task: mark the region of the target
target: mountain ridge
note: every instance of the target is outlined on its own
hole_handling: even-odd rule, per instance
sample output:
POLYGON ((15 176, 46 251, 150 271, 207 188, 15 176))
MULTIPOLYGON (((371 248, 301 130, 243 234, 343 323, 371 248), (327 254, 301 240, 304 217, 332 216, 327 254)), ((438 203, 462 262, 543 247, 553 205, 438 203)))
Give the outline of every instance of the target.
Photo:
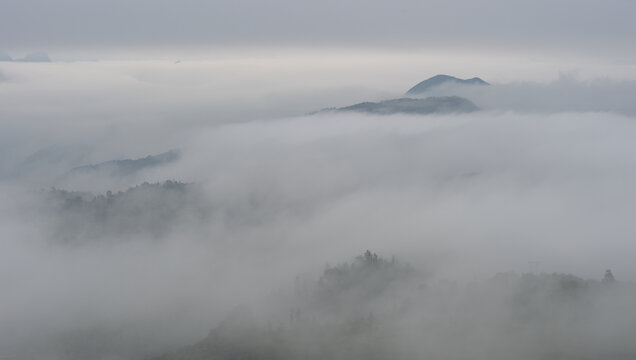
POLYGON ((454 84, 467 85, 491 85, 485 81, 478 77, 474 77, 469 79, 462 79, 449 75, 439 74, 422 81, 414 86, 405 93, 405 95, 415 95, 423 93, 429 90, 434 87, 450 83, 454 84))
POLYGON ((143 169, 162 165, 176 161, 180 158, 180 152, 177 150, 172 150, 156 155, 149 155, 145 157, 136 159, 130 159, 112 160, 99 163, 80 166, 72 168, 65 176, 80 174, 104 172, 112 176, 126 176, 137 172, 143 169))
POLYGON ((463 113, 476 111, 480 109, 470 100, 456 96, 443 96, 441 97, 429 97, 421 99, 415 98, 402 98, 379 101, 380 102, 364 102, 348 106, 335 109, 340 112, 349 111, 388 115, 399 113, 410 114, 432 114, 463 113))

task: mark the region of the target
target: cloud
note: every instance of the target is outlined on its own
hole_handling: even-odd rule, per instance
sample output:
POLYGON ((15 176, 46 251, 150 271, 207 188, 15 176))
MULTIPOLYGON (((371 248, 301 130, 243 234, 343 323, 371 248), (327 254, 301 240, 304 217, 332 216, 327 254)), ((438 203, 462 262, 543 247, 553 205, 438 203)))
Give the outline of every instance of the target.
MULTIPOLYGON (((205 222, 178 221, 158 242, 139 233, 114 241, 85 238, 86 244, 68 248, 54 245, 57 240, 44 224, 48 218, 71 216, 63 211, 50 214, 28 212, 39 207, 38 198, 14 210, 31 195, 4 188, 3 249, 4 287, 12 286, 3 306, 5 333, 16 327, 24 333, 44 320, 55 330, 80 328, 110 321, 155 339, 167 336, 170 342, 152 348, 157 352, 171 344, 193 342, 237 302, 262 299, 270 290, 286 285, 298 274, 317 271, 328 261, 342 261, 368 247, 384 254, 394 254, 441 279, 484 279, 501 270, 528 271, 528 261, 540 261, 542 272, 570 272, 598 279, 606 268, 612 268, 621 279, 633 279, 636 273, 631 260, 634 208, 632 139, 636 130, 630 117, 600 113, 541 115, 485 112, 479 115, 431 116, 365 116, 345 114, 223 125, 191 133, 182 149, 182 159, 174 165, 158 169, 150 176, 198 182, 206 188, 202 200, 213 210, 205 222), (162 335, 148 329, 172 317, 169 332, 162 335), (118 314, 127 320, 107 320, 118 314)), ((100 226, 85 221, 81 227, 100 226)))
MULTIPOLYGON (((264 313, 298 274, 320 274, 326 262, 341 263, 369 248, 381 254, 395 255, 421 269, 433 280, 482 281, 501 271, 529 272, 529 262, 540 261, 540 271, 571 273, 598 280, 609 267, 619 280, 632 281, 636 276, 633 260, 635 155, 636 126, 631 103, 634 83, 625 81, 560 79, 552 83, 498 83, 464 95, 487 110, 469 114, 376 116, 351 113, 302 114, 325 106, 388 98, 409 88, 392 79, 384 90, 371 80, 356 88, 344 85, 364 73, 349 74, 334 84, 319 82, 325 73, 307 76, 314 69, 287 70, 298 77, 278 85, 268 69, 282 67, 276 62, 247 74, 239 72, 255 64, 251 61, 238 65, 204 62, 175 66, 170 62, 8 64, 5 71, 18 80, 1 85, 2 177, 0 184, 0 293, 0 349, 16 349, 69 333, 109 334, 112 329, 124 329, 122 338, 141 338, 128 354, 140 357, 199 340, 237 303, 247 303, 264 313), (105 222, 64 206, 49 208, 45 190, 53 179, 76 166, 161 153, 178 147, 180 159, 162 166, 143 168, 130 179, 87 178, 68 190, 101 192, 170 179, 197 184, 196 199, 179 216, 163 218, 164 200, 175 206, 174 198, 134 198, 105 222), (80 234, 77 241, 68 245, 50 230, 61 224, 69 234, 80 234), (39 175, 25 178, 5 176, 30 163, 39 175), (238 71, 241 86, 233 84, 227 70, 238 71), (161 231, 136 231, 161 221, 161 231), (121 237, 121 220, 130 225, 121 237), (93 231, 106 224, 114 231, 93 231)), ((332 73, 345 74, 351 68, 334 66, 332 73)))

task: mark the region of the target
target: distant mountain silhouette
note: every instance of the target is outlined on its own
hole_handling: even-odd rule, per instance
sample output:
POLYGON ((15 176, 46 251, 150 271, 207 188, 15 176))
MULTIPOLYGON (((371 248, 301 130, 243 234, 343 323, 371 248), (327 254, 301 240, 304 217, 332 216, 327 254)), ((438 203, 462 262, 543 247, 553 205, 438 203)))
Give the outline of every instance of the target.
POLYGON ((31 53, 26 55, 23 59, 17 59, 14 61, 31 62, 51 62, 51 60, 46 52, 36 52, 35 53, 31 53))
POLYGON ((462 113, 475 111, 480 109, 474 103, 467 99, 455 96, 445 96, 443 97, 430 97, 422 99, 404 98, 387 100, 378 102, 365 102, 345 107, 335 109, 335 111, 351 111, 387 115, 399 113, 414 114, 451 113, 462 113))
POLYGON ((475 85, 488 85, 490 84, 479 78, 475 77, 470 79, 460 79, 452 76, 440 74, 432 77, 421 82, 416 85, 406 92, 406 95, 414 95, 423 93, 434 87, 445 84, 475 85))
POLYGON ((13 60, 11 56, 5 52, 0 50, 0 61, 11 61, 13 60))
POLYGON ((114 176, 127 176, 146 168, 162 165, 178 160, 180 156, 179 152, 175 150, 172 150, 167 152, 156 155, 150 155, 143 158, 106 161, 101 163, 76 167, 70 170, 66 175, 67 176, 90 173, 97 173, 101 175, 114 176))
POLYGON ((0 51, 0 61, 26 62, 51 62, 50 58, 46 52, 36 52, 27 54, 24 58, 19 58, 13 59, 10 55, 3 51, 0 51))

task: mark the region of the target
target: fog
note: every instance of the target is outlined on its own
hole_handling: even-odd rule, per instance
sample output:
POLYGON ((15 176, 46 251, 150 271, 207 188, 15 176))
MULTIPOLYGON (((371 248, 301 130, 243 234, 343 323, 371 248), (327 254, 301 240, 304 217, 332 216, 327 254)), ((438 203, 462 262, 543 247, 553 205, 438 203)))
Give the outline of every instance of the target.
MULTIPOLYGON (((142 359, 167 354, 206 338, 208 342, 244 340, 245 347, 260 346, 276 328, 286 355, 264 351, 259 358, 318 358, 316 347, 337 349, 323 358, 370 358, 541 359, 628 358, 634 354, 634 246, 636 198, 636 131, 634 99, 636 84, 629 76, 593 77, 606 68, 599 66, 581 74, 555 71, 562 63, 541 67, 514 77, 518 65, 479 65, 466 76, 481 76, 492 84, 484 87, 440 87, 425 95, 459 95, 472 101, 482 110, 466 114, 380 115, 314 110, 401 97, 407 89, 428 76, 413 75, 416 61, 393 56, 357 65, 358 56, 341 63, 316 60, 300 66, 291 60, 239 58, 186 60, 113 60, 90 62, 0 63, 0 277, 0 359, 142 359), (330 335, 341 323, 358 329, 336 341, 330 335), (600 282, 609 268, 618 282, 600 282), (407 67, 392 70, 382 67, 386 60, 407 67), (127 172, 111 171, 127 158, 127 172), (360 256, 368 249, 381 260, 360 256), (151 157, 173 150, 175 157, 151 157)), ((627 68, 616 66, 613 75, 627 68)))

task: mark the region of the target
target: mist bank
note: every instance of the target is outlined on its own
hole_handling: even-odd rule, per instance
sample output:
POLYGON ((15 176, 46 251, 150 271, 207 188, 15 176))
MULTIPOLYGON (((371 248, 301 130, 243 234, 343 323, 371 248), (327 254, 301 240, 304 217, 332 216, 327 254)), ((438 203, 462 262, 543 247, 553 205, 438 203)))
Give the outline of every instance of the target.
MULTIPOLYGON (((91 194, 65 189, 34 191, 33 186, 2 184, 3 273, 3 348, 14 349, 37 340, 46 354, 58 334, 90 334, 98 338, 139 338, 134 344, 103 345, 120 354, 162 354, 204 338, 238 304, 247 304, 258 317, 265 317, 287 301, 273 300, 299 276, 318 277, 326 262, 337 265, 366 248, 396 256, 426 274, 419 283, 457 282, 461 288, 472 281, 481 282, 499 272, 513 271, 519 274, 537 270, 543 273, 561 273, 599 280, 606 269, 611 269, 620 281, 631 282, 636 274, 631 257, 634 203, 633 138, 636 128, 631 117, 599 113, 563 113, 550 115, 482 112, 466 114, 419 116, 398 115, 380 116, 340 113, 196 128, 182 145, 179 159, 158 166, 141 169, 134 179, 173 179, 187 184, 174 190, 151 184, 106 193, 98 188, 121 181, 118 174, 96 172, 78 184, 91 194)), ((495 338, 507 325, 492 329, 495 338)))
MULTIPOLYGON (((636 92, 629 65, 590 65, 579 75, 564 75, 552 81, 568 63, 538 59, 533 63, 502 57, 491 63, 475 53, 476 70, 467 71, 462 69, 469 54, 451 54, 445 57, 437 53, 410 56, 369 51, 343 51, 328 55, 318 51, 284 50, 259 53, 245 50, 232 52, 227 50, 175 64, 171 57, 167 59, 56 63, 5 63, 0 68, 5 80, 0 87, 0 123, 3 128, 0 138, 0 179, 40 186, 67 186, 54 182, 73 168, 115 160, 138 159, 179 148, 199 129, 240 122, 269 121, 296 116, 331 107, 339 108, 362 102, 378 103, 399 97, 420 80, 455 69, 466 77, 479 75, 494 85, 475 88, 441 87, 421 96, 461 96, 486 111, 549 114, 560 112, 608 112, 632 116, 635 110, 631 100, 636 92), (613 74, 612 78, 599 78, 596 72, 613 74)), ((146 181, 155 182, 169 180, 165 178, 140 178, 120 184, 104 184, 98 190, 123 190, 146 181)), ((82 188, 80 184, 69 184, 69 190, 96 190, 82 188)))
MULTIPOLYGON (((439 88, 468 99, 483 110, 463 114, 381 115, 340 112, 301 115, 321 108, 397 98, 421 79, 391 80, 380 88, 382 73, 356 87, 342 85, 364 72, 344 77, 336 84, 309 81, 326 75, 292 76, 299 68, 291 68, 279 85, 279 75, 262 70, 284 68, 284 62, 239 74, 240 87, 223 71, 246 69, 255 63, 248 59, 239 66, 217 63, 98 63, 3 64, 0 104, 0 246, 0 355, 25 359, 112 358, 135 359, 197 349, 197 340, 209 348, 234 344, 246 336, 257 345, 283 341, 281 358, 304 352, 320 358, 315 348, 335 346, 331 357, 368 354, 363 344, 373 343, 378 355, 455 357, 500 358, 514 355, 521 358, 615 357, 632 355, 632 282, 636 277, 633 253, 636 165, 636 126, 631 108, 632 82, 562 79, 550 84, 493 83, 474 91, 439 88), (389 284, 377 296, 336 286, 320 296, 320 279, 335 274, 358 274, 340 281, 357 288, 359 270, 355 256, 368 249, 378 253, 389 270, 394 256, 415 271, 377 272, 389 284), (236 329, 223 320, 241 303, 256 317, 236 329), (613 288, 599 282, 607 268, 620 280, 613 288), (332 334, 345 334, 352 342, 339 342, 332 334), (161 156, 176 148, 179 156, 161 156), (297 282, 304 296, 296 297, 297 282)), ((375 274, 365 284, 376 290, 375 274)))

